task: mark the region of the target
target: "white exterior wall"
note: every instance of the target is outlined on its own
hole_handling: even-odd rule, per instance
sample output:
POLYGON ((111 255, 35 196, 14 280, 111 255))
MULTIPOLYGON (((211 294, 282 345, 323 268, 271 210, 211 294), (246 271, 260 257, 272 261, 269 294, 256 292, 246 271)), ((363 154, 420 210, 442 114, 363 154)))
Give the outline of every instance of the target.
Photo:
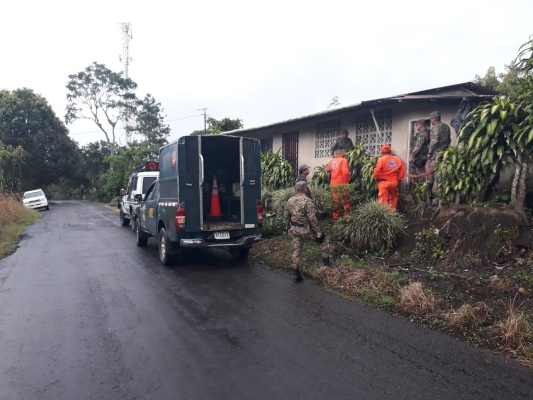
MULTIPOLYGON (((332 157, 315 158, 315 147, 316 123, 340 118, 341 124, 341 129, 348 129, 350 139, 356 144, 356 119, 358 114, 368 112, 368 109, 363 108, 331 115, 324 115, 272 127, 247 130, 239 135, 261 139, 273 137, 273 151, 275 152, 283 146, 283 134, 298 131, 298 165, 306 164, 311 167, 311 178, 314 167, 327 164, 332 157)), ((409 148, 409 130, 411 121, 423 118, 429 119, 429 114, 433 111, 441 111, 441 121, 449 125, 451 119, 458 110, 458 105, 443 105, 419 103, 405 103, 392 104, 374 108, 375 112, 386 109, 392 109, 392 136, 391 145, 394 154, 398 156, 407 163, 409 148)), ((454 129, 450 127, 452 135, 452 146, 456 141, 456 134, 454 129)))

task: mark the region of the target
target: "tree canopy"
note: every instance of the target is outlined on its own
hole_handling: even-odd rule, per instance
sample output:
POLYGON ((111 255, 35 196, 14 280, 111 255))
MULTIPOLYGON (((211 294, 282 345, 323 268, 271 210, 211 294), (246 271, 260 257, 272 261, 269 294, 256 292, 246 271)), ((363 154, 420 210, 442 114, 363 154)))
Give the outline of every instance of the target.
POLYGON ((79 119, 85 119, 92 120, 102 132, 110 145, 112 154, 116 153, 117 145, 117 131, 119 123, 125 126, 128 134, 141 135, 144 139, 156 142, 158 146, 164 144, 171 130, 164 122, 163 111, 160 104, 149 94, 140 100, 136 94, 137 84, 129 78, 124 78, 122 72, 117 73, 111 70, 104 65, 94 62, 83 71, 70 75, 67 85, 67 102, 65 119, 67 124, 79 119))
POLYGON ((31 189, 37 186, 41 187, 54 182, 60 177, 72 178, 76 171, 75 166, 79 164, 80 156, 76 143, 72 141, 64 124, 56 115, 46 100, 41 96, 35 93, 30 89, 25 88, 12 91, 0 91, 0 139, 7 148, 21 148, 26 155, 25 159, 17 159, 20 181, 19 190, 31 189))
POLYGON ((191 133, 191 135, 216 134, 217 134, 243 128, 243 120, 239 119, 224 118, 220 120, 210 117, 207 120, 207 126, 206 130, 196 130, 191 133))

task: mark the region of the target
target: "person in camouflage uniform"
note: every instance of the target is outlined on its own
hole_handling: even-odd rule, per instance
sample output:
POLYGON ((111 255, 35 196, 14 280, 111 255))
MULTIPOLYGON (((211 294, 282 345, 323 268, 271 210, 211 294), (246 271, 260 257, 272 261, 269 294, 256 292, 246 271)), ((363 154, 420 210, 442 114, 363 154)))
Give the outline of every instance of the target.
POLYGON ((320 230, 313 201, 306 196, 305 191, 307 183, 303 181, 298 181, 295 185, 296 194, 287 201, 284 214, 284 222, 289 235, 292 239, 293 251, 292 255, 293 281, 296 283, 304 280, 300 272, 299 265, 302 250, 305 240, 311 240, 319 243, 323 260, 324 266, 331 266, 329 255, 329 242, 324 233, 320 230))
MULTIPOLYGON (((449 126, 441 122, 441 115, 439 111, 435 111, 430 114, 430 122, 432 126, 430 134, 430 140, 427 157, 429 161, 426 165, 426 170, 430 170, 435 168, 437 154, 446 149, 451 144, 451 135, 449 126)), ((436 173, 430 174, 427 179, 428 185, 428 193, 430 200, 434 197, 433 192, 433 187, 436 180, 435 177, 436 173)))
POLYGON ((343 149, 347 152, 355 147, 352 141, 348 136, 349 133, 347 129, 342 129, 341 132, 341 136, 336 139, 334 144, 332 147, 332 155, 334 155, 336 150, 340 150, 343 149))
POLYGON ((427 156, 429 144, 430 136, 429 132, 426 127, 426 121, 423 119, 419 119, 417 123, 416 131, 414 139, 414 147, 412 151, 410 156, 409 161, 411 165, 414 169, 415 174, 421 174, 425 171, 425 167, 427 160, 427 156))

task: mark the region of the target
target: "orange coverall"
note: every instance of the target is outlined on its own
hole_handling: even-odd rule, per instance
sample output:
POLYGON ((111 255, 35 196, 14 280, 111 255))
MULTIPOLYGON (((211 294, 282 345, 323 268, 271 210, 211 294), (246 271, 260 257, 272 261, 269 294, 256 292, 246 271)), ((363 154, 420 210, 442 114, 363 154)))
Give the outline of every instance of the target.
MULTIPOLYGON (((330 186, 333 187, 338 185, 349 184, 350 174, 348 163, 345 157, 334 157, 328 164, 327 169, 331 170, 331 177, 330 186)), ((332 196, 335 203, 342 202, 343 204, 345 214, 349 211, 350 207, 350 201, 349 194, 339 196, 337 192, 332 190, 332 196)), ((339 217, 339 212, 335 205, 333 213, 333 218, 336 219, 339 217)))
POLYGON ((377 182, 378 190, 378 201, 383 204, 388 205, 394 210, 396 210, 399 196, 399 189, 398 185, 405 175, 406 171, 405 165, 400 158, 391 154, 384 154, 378 161, 374 169, 374 178, 377 182))

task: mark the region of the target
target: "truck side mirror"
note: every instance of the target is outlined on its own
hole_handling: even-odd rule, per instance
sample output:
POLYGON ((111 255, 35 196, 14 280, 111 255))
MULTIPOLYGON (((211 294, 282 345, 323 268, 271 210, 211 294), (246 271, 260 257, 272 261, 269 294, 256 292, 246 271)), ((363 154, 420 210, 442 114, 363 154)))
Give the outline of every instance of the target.
POLYGON ((134 200, 138 201, 142 201, 142 199, 143 195, 141 194, 137 194, 134 196, 134 200))
POLYGON ((120 189, 120 196, 122 196, 126 195, 126 190, 124 189, 120 189))

